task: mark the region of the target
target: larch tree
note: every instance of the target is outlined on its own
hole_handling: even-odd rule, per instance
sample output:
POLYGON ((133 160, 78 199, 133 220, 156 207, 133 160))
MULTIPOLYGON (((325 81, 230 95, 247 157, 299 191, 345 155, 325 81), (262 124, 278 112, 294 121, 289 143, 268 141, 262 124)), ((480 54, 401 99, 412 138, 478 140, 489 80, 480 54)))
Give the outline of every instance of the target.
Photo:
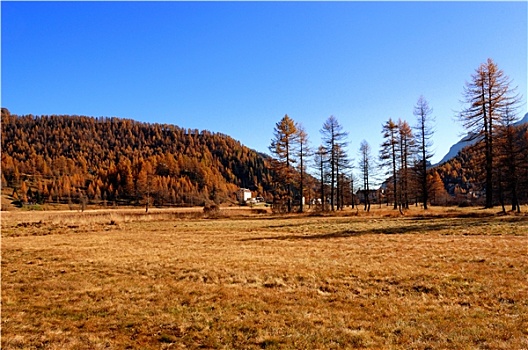
POLYGON ((412 157, 414 149, 412 130, 408 123, 405 121, 399 120, 398 124, 399 136, 398 138, 399 142, 400 168, 400 207, 407 209, 409 208, 409 185, 410 181, 409 162, 412 157))
POLYGON ((434 131, 432 124, 435 118, 431 116, 433 110, 429 105, 427 100, 422 96, 420 96, 414 108, 413 113, 417 117, 417 122, 414 135, 415 137, 416 150, 419 157, 416 168, 418 185, 421 192, 421 200, 423 204, 423 209, 428 210, 428 187, 427 164, 428 160, 431 159, 434 154, 431 150, 433 144, 432 142, 432 138, 434 131))
POLYGON ((494 144, 497 128, 500 124, 506 108, 514 109, 519 101, 514 89, 510 87, 511 81, 507 75, 497 65, 490 57, 486 62, 481 64, 471 76, 471 81, 466 83, 464 90, 464 102, 469 106, 458 113, 458 117, 466 129, 474 134, 474 139, 481 138, 484 145, 485 190, 485 207, 490 208, 494 206, 493 197, 493 176, 494 154, 494 144))
POLYGON ((520 169, 521 171, 526 146, 523 142, 523 129, 514 125, 517 120, 514 112, 507 108, 503 116, 502 122, 498 130, 498 138, 497 143, 498 153, 498 163, 497 170, 500 201, 504 212, 505 211, 503 194, 505 191, 510 195, 511 207, 512 211, 520 212, 519 193, 519 186, 521 182, 520 169))
POLYGON ((330 168, 330 198, 331 210, 334 211, 335 207, 337 172, 339 168, 338 161, 338 150, 345 148, 347 144, 346 140, 348 133, 343 130, 343 128, 336 118, 332 114, 325 122, 321 131, 323 138, 324 146, 328 155, 328 157, 330 168))
POLYGON ((318 172, 320 181, 320 199, 323 212, 325 209, 325 165, 327 161, 327 153, 325 147, 322 145, 320 145, 317 150, 314 154, 314 163, 318 172))
MULTIPOLYGON (((528 152, 524 152, 524 154, 521 158, 522 163, 521 164, 521 169, 519 169, 520 176, 521 182, 520 184, 521 190, 524 194, 524 199, 528 198, 528 152)), ((525 150, 528 149, 528 129, 526 130, 525 130, 522 136, 520 141, 523 146, 525 150)))
POLYGON ((26 181, 23 181, 19 190, 20 192, 20 199, 22 200, 23 204, 26 204, 28 201, 28 195, 27 197, 28 188, 26 184, 26 181))
POLYGON ((272 164, 272 168, 276 176, 276 187, 282 187, 283 185, 286 193, 287 207, 288 212, 292 212, 292 185, 294 173, 292 165, 296 162, 294 158, 295 150, 295 144, 298 133, 296 123, 286 114, 276 125, 274 129, 274 136, 271 142, 269 149, 275 158, 272 164))
POLYGON ((336 166, 336 188, 337 206, 338 210, 342 210, 344 205, 344 194, 346 186, 344 181, 345 171, 350 170, 350 161, 348 156, 345 150, 340 146, 342 145, 337 145, 335 150, 336 158, 335 156, 336 166))
POLYGON ((296 139, 297 143, 296 156, 299 161, 299 178, 300 206, 299 211, 303 213, 304 207, 304 203, 303 203, 305 183, 306 171, 306 160, 310 155, 311 150, 310 149, 308 135, 305 129, 301 123, 296 125, 297 132, 296 139))
POLYGON ((370 146, 367 141, 363 140, 360 146, 360 150, 359 169, 362 176, 363 181, 364 205, 364 210, 370 211, 370 183, 369 185, 370 171, 372 166, 371 161, 371 150, 370 146))
POLYGON ((428 176, 428 181, 429 185, 428 190, 428 196, 435 205, 440 205, 442 199, 444 199, 444 204, 447 204, 447 199, 449 195, 446 190, 443 182, 438 172, 436 170, 426 176, 428 176))
POLYGON ((385 175, 391 175, 393 184, 392 188, 393 204, 394 209, 398 209, 397 193, 396 195, 398 178, 397 165, 398 159, 397 155, 398 141, 398 124, 390 118, 382 127, 382 133, 384 140, 381 145, 379 159, 380 157, 380 166, 388 169, 385 175))
POLYGON ((351 206, 353 210, 356 206, 355 186, 354 184, 359 182, 353 172, 351 172, 349 176, 350 180, 350 184, 351 200, 351 206))

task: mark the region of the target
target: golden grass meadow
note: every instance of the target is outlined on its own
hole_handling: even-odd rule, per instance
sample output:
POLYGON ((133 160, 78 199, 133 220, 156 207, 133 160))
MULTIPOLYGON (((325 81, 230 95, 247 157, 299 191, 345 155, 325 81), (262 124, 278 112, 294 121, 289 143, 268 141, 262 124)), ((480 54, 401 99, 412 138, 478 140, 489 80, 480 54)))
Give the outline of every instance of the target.
POLYGON ((392 211, 378 208, 367 214, 352 212, 337 216, 323 215, 278 216, 246 210, 224 210, 216 217, 204 217, 200 211, 151 210, 148 215, 139 211, 35 212, 2 212, 2 285, 1 349, 261 349, 528 349, 528 294, 527 279, 528 215, 502 215, 474 208, 454 209, 434 208, 426 213, 415 208, 402 217, 392 211))

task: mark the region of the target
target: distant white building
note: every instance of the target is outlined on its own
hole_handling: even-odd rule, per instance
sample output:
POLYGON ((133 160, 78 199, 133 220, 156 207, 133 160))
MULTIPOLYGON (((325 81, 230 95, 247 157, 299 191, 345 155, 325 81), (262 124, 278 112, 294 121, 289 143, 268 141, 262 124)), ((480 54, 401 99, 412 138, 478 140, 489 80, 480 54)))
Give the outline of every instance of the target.
POLYGON ((240 203, 244 203, 247 201, 252 198, 252 194, 250 190, 249 189, 241 188, 237 191, 237 199, 240 203))
POLYGON ((310 204, 313 205, 321 205, 322 203, 321 198, 313 198, 310 200, 310 204))

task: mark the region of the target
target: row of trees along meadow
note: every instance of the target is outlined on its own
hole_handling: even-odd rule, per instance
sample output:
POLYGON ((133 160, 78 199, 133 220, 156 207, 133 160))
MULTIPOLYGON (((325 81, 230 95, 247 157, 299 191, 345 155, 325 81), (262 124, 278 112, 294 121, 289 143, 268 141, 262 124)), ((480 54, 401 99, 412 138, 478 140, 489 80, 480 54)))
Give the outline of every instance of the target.
POLYGON ((457 115, 465 128, 478 141, 472 149, 460 153, 455 159, 434 168, 428 168, 428 161, 432 155, 433 118, 432 111, 424 97, 420 97, 414 108, 416 122, 413 128, 406 121, 389 119, 381 128, 383 140, 379 157, 373 158, 368 141, 361 141, 357 161, 348 156, 348 134, 333 115, 321 127, 321 144, 313 150, 304 127, 286 116, 276 124, 270 148, 273 159, 249 149, 226 135, 182 128, 172 125, 148 124, 125 119, 70 116, 17 116, 2 108, 2 144, 1 175, 2 187, 11 189, 13 198, 21 203, 81 203, 137 205, 200 205, 212 201, 216 203, 234 201, 239 187, 248 188, 258 195, 275 201, 275 210, 289 212, 303 210, 304 205, 314 204, 325 210, 340 210, 346 205, 362 203, 367 211, 372 203, 387 204, 403 210, 413 203, 422 205, 451 203, 453 199, 463 200, 484 198, 485 207, 510 204, 514 210, 520 210, 520 203, 528 199, 528 127, 515 125, 520 98, 510 86, 511 82, 491 59, 479 66, 464 89, 465 108, 457 115))
POLYGON ((262 196, 267 196, 271 177, 265 157, 223 134, 181 128, 171 125, 151 124, 116 118, 97 118, 78 116, 15 116, 2 107, 2 144, 1 177, 3 187, 16 202, 24 204, 60 203, 77 205, 81 203, 103 205, 127 205, 188 206, 203 205, 208 202, 236 202, 236 190, 241 187, 248 188, 262 196))
POLYGON ((520 202, 528 200, 528 133, 526 125, 515 126, 520 99, 511 86, 511 81, 490 58, 486 63, 481 64, 464 88, 464 102, 469 106, 458 113, 458 119, 477 142, 475 146, 463 152, 454 160, 433 168, 429 161, 433 155, 432 149, 435 120, 427 100, 422 95, 412 110, 417 122, 413 127, 405 120, 394 121, 391 117, 382 126, 383 141, 378 159, 372 158, 370 144, 364 139, 360 145, 356 168, 347 151, 348 134, 333 115, 328 118, 321 128, 322 144, 312 150, 304 127, 286 115, 275 125, 273 138, 269 148, 273 156, 272 163, 274 206, 277 211, 303 211, 304 199, 324 210, 340 210, 346 205, 354 207, 361 202, 365 211, 369 210, 372 203, 390 205, 401 211, 420 203, 426 210, 430 204, 449 204, 457 193, 446 190, 452 180, 446 175, 445 168, 468 152, 472 161, 466 163, 466 173, 472 172, 471 182, 466 180, 465 186, 473 188, 471 192, 467 191, 462 204, 472 198, 483 197, 487 208, 499 203, 505 211, 505 203, 510 203, 512 210, 520 211, 520 202), (380 188, 372 189, 372 184, 383 175, 380 188), (307 172, 308 164, 312 165, 312 176, 307 172), (359 180, 354 173, 354 169, 358 170, 359 180), (494 194, 498 197, 498 201, 493 199, 494 194))
POLYGON ((430 197, 436 198, 443 194, 443 184, 437 173, 427 173, 426 162, 432 155, 430 148, 432 144, 431 110, 424 98, 420 97, 414 111, 419 120, 414 134, 407 121, 394 122, 391 118, 382 128, 384 139, 378 160, 372 157, 370 144, 364 140, 360 143, 357 166, 347 153, 348 135, 335 116, 330 116, 321 128, 322 144, 313 151, 308 142, 308 138, 303 126, 286 115, 274 127, 274 137, 269 148, 274 156, 272 161, 274 197, 274 207, 279 211, 303 210, 304 202, 303 197, 321 209, 333 211, 343 209, 346 205, 354 207, 361 202, 365 210, 369 210, 372 203, 393 203, 395 208, 408 208, 410 203, 422 202, 426 209, 430 197), (378 179, 380 169, 386 169, 385 175, 389 177, 378 190, 371 184, 378 179), (312 164, 313 175, 307 173, 307 164, 312 164), (354 173, 354 169, 359 169, 359 180, 354 173))
POLYGON ((274 210, 281 212, 291 212, 295 209, 302 212, 307 198, 309 205, 316 204, 326 208, 326 202, 331 209, 342 208, 347 201, 351 202, 352 191, 350 191, 353 180, 349 172, 351 165, 346 150, 348 133, 344 131, 342 127, 334 116, 330 116, 324 124, 321 130, 323 143, 315 152, 311 149, 307 133, 302 125, 294 121, 286 114, 276 125, 274 129, 274 135, 269 148, 274 157, 271 162, 273 180, 274 210), (316 178, 307 172, 310 157, 314 157, 314 164, 318 169, 320 176, 318 184, 316 178), (317 192, 315 186, 319 187, 317 192))

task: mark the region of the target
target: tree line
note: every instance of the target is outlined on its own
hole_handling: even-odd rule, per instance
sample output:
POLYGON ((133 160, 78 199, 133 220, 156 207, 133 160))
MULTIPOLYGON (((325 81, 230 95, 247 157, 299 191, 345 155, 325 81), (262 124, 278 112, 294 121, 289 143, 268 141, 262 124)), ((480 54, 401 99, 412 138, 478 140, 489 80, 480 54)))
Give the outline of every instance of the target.
POLYGON ((401 119, 396 120, 389 118, 382 126, 381 132, 383 139, 378 157, 372 157, 370 144, 365 140, 361 141, 357 163, 348 155, 348 135, 335 116, 330 116, 321 127, 321 143, 316 149, 312 149, 303 126, 286 115, 275 125, 273 138, 269 148, 273 156, 272 164, 274 204, 281 211, 303 211, 304 198, 324 210, 335 211, 349 205, 353 207, 359 203, 368 211, 372 202, 389 205, 401 211, 419 203, 426 210, 430 204, 481 203, 487 208, 500 204, 504 212, 507 202, 513 210, 520 211, 520 202, 528 200, 528 133, 526 125, 515 125, 521 98, 511 86, 511 81, 493 60, 489 59, 480 65, 464 88, 463 96, 466 106, 456 117, 477 142, 475 146, 463 151, 454 159, 434 168, 430 166, 432 152, 435 119, 432 115, 433 110, 425 98, 420 96, 413 110, 416 121, 414 126, 401 119), (380 187, 372 190, 372 182, 382 182, 380 187), (312 172, 308 172, 307 164, 311 157, 312 172))
POLYGON ((11 115, 7 109, 2 108, 2 169, 1 178, 3 187, 12 189, 11 195, 20 203, 92 203, 104 205, 162 205, 181 206, 202 205, 207 202, 227 202, 236 200, 236 191, 241 187, 248 188, 261 196, 268 196, 271 188, 271 176, 266 157, 242 145, 237 141, 223 134, 181 128, 171 125, 151 124, 116 118, 98 118, 79 116, 23 116, 11 115))
POLYGON ((413 109, 415 120, 412 126, 406 120, 390 118, 381 126, 382 141, 379 154, 372 156, 370 144, 362 139, 355 159, 351 156, 349 135, 335 116, 327 117, 320 130, 321 141, 317 147, 313 147, 305 128, 287 115, 275 124, 273 136, 269 147, 272 157, 249 149, 227 135, 183 128, 172 125, 143 123, 119 118, 98 118, 79 116, 17 116, 2 107, 2 187, 13 189, 11 194, 18 203, 82 203, 140 205, 203 205, 208 202, 235 202, 238 188, 248 188, 257 196, 273 201, 274 209, 281 212, 304 211, 306 204, 330 211, 340 210, 347 206, 362 205, 364 210, 370 210, 371 204, 388 205, 401 211, 420 203, 426 210, 430 204, 481 203, 486 207, 511 205, 512 210, 520 211, 520 204, 528 199, 528 133, 526 125, 516 125, 520 99, 511 81, 493 60, 489 59, 477 68, 463 91, 465 107, 456 117, 478 142, 446 163, 432 168, 429 162, 432 156, 434 125, 433 111, 424 97, 419 97, 413 109))
POLYGON ((372 157, 370 144, 364 139, 360 145, 357 162, 348 155, 348 134, 335 116, 330 116, 324 123, 320 131, 322 143, 315 150, 311 148, 304 128, 286 115, 275 125, 273 138, 269 148, 273 155, 272 166, 275 205, 283 211, 303 210, 303 197, 322 210, 334 211, 343 209, 345 205, 355 206, 361 203, 366 211, 370 210, 371 202, 382 203, 393 203, 395 208, 408 208, 410 202, 420 201, 426 209, 429 201, 429 193, 443 186, 440 179, 427 171, 427 162, 433 155, 430 149, 432 145, 431 109, 424 97, 420 97, 415 108, 417 123, 415 134, 406 121, 389 119, 382 127, 383 141, 378 159, 372 157), (388 180, 383 182, 381 190, 374 188, 373 183, 379 179, 379 171, 388 180), (308 174, 307 164, 312 163, 312 172, 308 174), (311 178, 310 187, 306 188, 306 178, 311 178))

